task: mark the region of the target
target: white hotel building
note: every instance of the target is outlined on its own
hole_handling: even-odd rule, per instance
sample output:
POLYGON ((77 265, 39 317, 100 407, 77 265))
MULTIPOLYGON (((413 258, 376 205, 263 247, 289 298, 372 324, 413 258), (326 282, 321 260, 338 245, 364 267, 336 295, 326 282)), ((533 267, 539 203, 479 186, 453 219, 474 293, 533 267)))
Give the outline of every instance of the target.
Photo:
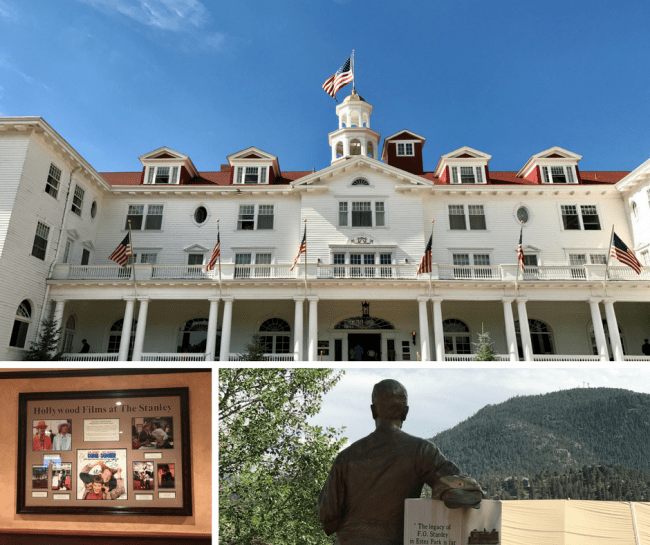
POLYGON ((489 332, 500 359, 512 361, 597 361, 650 360, 641 347, 650 334, 650 160, 631 172, 581 172, 580 155, 557 147, 533 153, 518 172, 492 172, 489 154, 467 147, 443 154, 433 170, 425 170, 421 161, 425 138, 405 129, 383 139, 369 126, 373 107, 354 92, 336 107, 339 127, 329 134, 332 165, 317 172, 283 172, 278 157, 253 147, 231 154, 219 171, 199 172, 189 156, 164 147, 140 156, 142 172, 99 173, 40 117, 0 117, 0 360, 21 360, 42 318, 54 317, 62 328, 61 348, 70 360, 235 360, 258 333, 270 360, 346 361, 354 359, 463 361, 472 359, 478 332, 489 332), (646 267, 640 275, 613 259, 606 265, 612 225, 646 267), (107 258, 127 233, 127 220, 132 223, 135 264, 124 269, 107 258), (416 275, 434 221, 431 273, 416 275), (205 271, 220 225, 221 271, 205 271), (307 259, 290 270, 307 225, 307 259), (521 219, 526 267, 518 275, 517 248, 521 219), (88 340, 92 352, 79 355, 82 338, 88 340))

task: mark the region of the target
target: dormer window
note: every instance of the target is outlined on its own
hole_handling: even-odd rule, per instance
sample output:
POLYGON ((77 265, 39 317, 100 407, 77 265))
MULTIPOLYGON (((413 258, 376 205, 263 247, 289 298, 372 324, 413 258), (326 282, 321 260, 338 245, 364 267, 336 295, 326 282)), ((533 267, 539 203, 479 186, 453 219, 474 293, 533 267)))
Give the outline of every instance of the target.
POLYGON ((484 183, 483 168, 482 166, 451 166, 452 184, 467 184, 484 183))
POLYGON ((267 167, 259 167, 255 166, 251 167, 237 167, 237 174, 235 182, 237 184, 264 184, 268 183, 267 174, 267 167))
POLYGON ((397 156, 414 156, 414 146, 412 142, 397 142, 397 156))
POLYGON ((177 166, 169 167, 171 166, 150 166, 147 181, 148 184, 178 184, 178 177, 179 167, 177 166))
POLYGON ((562 183, 564 184, 569 183, 571 184, 576 183, 572 166, 543 166, 541 167, 543 179, 543 183, 562 183))

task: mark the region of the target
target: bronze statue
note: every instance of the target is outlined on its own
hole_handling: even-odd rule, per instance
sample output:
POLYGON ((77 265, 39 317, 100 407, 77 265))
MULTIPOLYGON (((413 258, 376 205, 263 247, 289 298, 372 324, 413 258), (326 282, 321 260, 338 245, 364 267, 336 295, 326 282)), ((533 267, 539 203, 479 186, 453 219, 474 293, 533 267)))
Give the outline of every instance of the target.
POLYGON ((337 534, 335 545, 403 545, 405 498, 420 498, 424 482, 431 486, 433 499, 442 499, 448 508, 467 507, 479 508, 482 497, 480 485, 472 478, 461 476, 459 468, 444 457, 432 442, 409 435, 400 429, 408 413, 407 392, 403 385, 387 378, 373 387, 371 411, 376 427, 374 432, 340 452, 335 461, 318 499, 319 518, 327 535, 337 534))

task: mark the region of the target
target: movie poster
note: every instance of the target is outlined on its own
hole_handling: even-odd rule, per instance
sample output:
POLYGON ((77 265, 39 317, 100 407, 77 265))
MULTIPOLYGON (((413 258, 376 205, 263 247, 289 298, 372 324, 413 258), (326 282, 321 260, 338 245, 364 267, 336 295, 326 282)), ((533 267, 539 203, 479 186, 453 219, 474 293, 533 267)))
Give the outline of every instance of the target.
POLYGON ((78 475, 77 486, 77 500, 126 500, 128 496, 127 475, 127 449, 119 449, 103 450, 97 449, 95 450, 77 450, 77 471, 78 475))

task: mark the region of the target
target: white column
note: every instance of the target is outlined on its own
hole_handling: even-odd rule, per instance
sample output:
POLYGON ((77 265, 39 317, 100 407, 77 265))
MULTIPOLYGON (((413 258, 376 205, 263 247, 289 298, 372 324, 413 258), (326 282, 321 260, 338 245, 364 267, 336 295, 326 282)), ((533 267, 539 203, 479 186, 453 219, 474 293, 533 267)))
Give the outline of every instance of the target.
POLYGON ((349 351, 348 336, 347 331, 344 335, 342 345, 342 350, 343 352, 342 357, 342 361, 349 361, 349 351))
POLYGON ((63 298, 54 298, 53 300, 55 303, 55 308, 53 317, 53 321, 59 334, 58 351, 62 345, 64 328, 63 319, 66 300, 63 298))
POLYGON ((307 297, 309 304, 308 349, 308 362, 317 361, 317 333, 318 335, 317 309, 318 297, 307 297))
POLYGON ((128 352, 130 341, 133 317, 135 302, 135 297, 130 296, 128 297, 124 297, 126 304, 125 312, 124 316, 118 356, 119 361, 127 361, 128 357, 128 352))
POLYGON ((348 137, 345 137, 343 141, 343 156, 349 156, 350 154, 350 142, 348 137))
POLYGON ((230 346, 232 323, 232 315, 233 297, 223 297, 224 305, 220 353, 220 361, 229 361, 230 346))
POLYGON ((218 309, 220 298, 218 297, 211 297, 207 299, 210 303, 208 322, 208 327, 206 343, 206 361, 215 361, 216 337, 218 326, 218 309))
POLYGON ((526 305, 527 299, 517 299, 518 316, 524 357, 524 361, 530 362, 534 361, 533 354, 532 343, 529 326, 526 305))
POLYGON ((303 305, 305 297, 294 297, 295 304, 294 325, 294 345, 295 361, 304 361, 304 355, 303 351, 304 337, 303 326, 304 328, 303 305))
POLYGON ((594 298, 590 298, 588 302, 589 302, 594 333, 598 352, 601 361, 608 361, 609 357, 606 339, 602 322, 602 318, 599 306, 600 299, 594 298))
POLYGON ((614 299, 605 299, 604 303, 610 339, 610 343, 612 348, 613 356, 614 361, 620 362, 624 361, 622 346, 613 304, 614 304, 614 299))
POLYGON ((444 334, 443 330, 441 306, 442 298, 432 298, 433 306, 434 337, 436 357, 436 361, 445 361, 444 352, 444 334))
POLYGON ((513 298, 504 298, 503 301, 505 324, 507 347, 510 361, 514 362, 519 361, 516 339, 516 334, 512 306, 513 298))
POLYGON ((133 361, 141 361, 142 356, 148 309, 149 297, 138 298, 140 305, 136 330, 132 360, 133 361))
POLYGON ((385 334, 382 334, 381 339, 381 361, 388 361, 388 340, 385 334))
POLYGON ((430 361, 430 346, 429 333, 428 318, 427 303, 429 299, 428 297, 418 297, 417 299, 419 306, 419 331, 421 351, 421 361, 430 361))

